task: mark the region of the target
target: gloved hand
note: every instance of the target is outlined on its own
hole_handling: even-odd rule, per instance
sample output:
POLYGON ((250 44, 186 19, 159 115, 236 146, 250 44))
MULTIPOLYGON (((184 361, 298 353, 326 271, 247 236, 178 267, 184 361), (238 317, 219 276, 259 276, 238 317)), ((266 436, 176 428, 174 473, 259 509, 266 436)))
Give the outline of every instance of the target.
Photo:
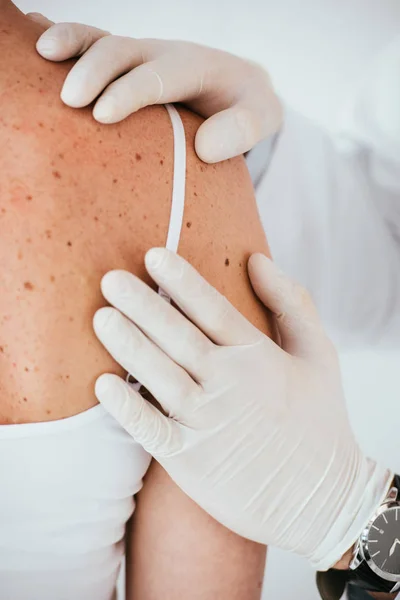
POLYGON ((103 295, 114 306, 100 309, 93 320, 96 334, 114 358, 152 393, 169 416, 164 415, 119 377, 109 374, 102 375, 96 382, 96 396, 127 431, 153 455, 182 489, 212 516, 240 535, 262 543, 274 545, 308 558, 318 570, 329 568, 350 548, 385 495, 390 484, 391 474, 363 455, 354 437, 347 416, 336 352, 324 332, 308 294, 281 274, 271 261, 262 255, 252 255, 249 264, 249 272, 255 292, 276 317, 282 349, 253 326, 182 258, 164 249, 152 249, 146 255, 146 268, 153 279, 174 300, 190 321, 136 277, 124 271, 110 271, 102 280, 103 295))
MULTIPOLYGON (((196 150, 200 158, 206 162, 217 162, 248 151, 262 139, 277 132, 282 122, 282 107, 272 87, 268 74, 258 65, 225 52, 186 42, 148 39, 134 39, 110 35, 98 29, 84 25, 63 23, 52 26, 42 35, 37 44, 38 52, 46 59, 57 61, 84 54, 68 75, 61 94, 62 100, 71 107, 84 107, 100 96, 93 110, 94 118, 103 123, 116 123, 144 106, 178 101, 185 102, 187 106, 208 119, 199 128, 195 142, 196 150)), ((52 23, 40 15, 34 14, 30 17, 47 27, 52 23)))

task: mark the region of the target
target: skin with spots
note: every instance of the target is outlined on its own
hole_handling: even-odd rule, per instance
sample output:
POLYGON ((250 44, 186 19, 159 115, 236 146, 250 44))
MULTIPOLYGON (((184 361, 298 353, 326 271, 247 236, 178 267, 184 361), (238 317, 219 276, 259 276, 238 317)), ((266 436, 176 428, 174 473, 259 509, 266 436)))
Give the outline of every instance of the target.
MULTIPOLYGON (((0 335, 5 349, 1 375, 2 395, 8 401, 0 409, 0 422, 20 422, 46 419, 46 405, 52 405, 52 418, 65 417, 94 405, 93 385, 96 375, 105 370, 120 372, 94 338, 91 326, 92 313, 103 303, 99 290, 100 277, 110 268, 126 268, 144 277, 143 256, 149 246, 165 244, 170 205, 172 173, 172 137, 169 119, 163 107, 144 110, 119 126, 98 127, 88 111, 74 111, 59 104, 58 93, 68 66, 47 64, 32 51, 38 34, 37 26, 24 22, 20 30, 14 28, 9 36, 0 38, 0 50, 9 59, 0 66, 0 89, 4 90, 0 130, 0 142, 5 149, 0 158, 1 211, 0 216, 0 259, 4 278, 0 300, 0 335), (21 359, 25 357, 48 369, 33 387, 25 382, 21 359), (66 368, 75 375, 69 388, 61 389, 57 377, 66 368), (29 406, 20 408, 26 385, 30 388, 29 406), (17 371, 7 372, 7 360, 17 365, 17 371), (117 135, 126 129, 128 136, 117 135), (17 336, 14 323, 19 323, 17 336), (98 141, 105 141, 100 150, 98 141)), ((180 251, 255 321, 263 325, 263 317, 246 284, 237 287, 236 280, 242 266, 225 278, 216 266, 228 248, 231 255, 221 263, 240 265, 250 252, 267 247, 252 203, 245 232, 240 213, 240 194, 232 195, 232 189, 250 185, 242 161, 229 161, 217 168, 199 163, 191 146, 188 150, 187 207, 180 251), (203 203, 193 201, 201 185, 203 203), (221 188, 229 179, 230 191, 221 195, 221 188), (224 196, 231 197, 226 213, 224 196)), ((199 119, 183 111, 186 132, 191 141, 199 119)))
MULTIPOLYGON (((14 11, 7 34, 0 34, 0 89, 2 110, 0 116, 0 266, 1 272, 0 321, 0 423, 20 423, 59 419, 85 411, 96 404, 93 388, 96 377, 105 371, 125 375, 97 340, 91 327, 94 311, 105 304, 100 291, 100 278, 111 269, 127 269, 151 284, 143 266, 144 253, 151 247, 165 244, 170 212, 173 172, 173 141, 171 121, 163 107, 144 109, 121 124, 101 127, 93 120, 90 109, 78 111, 63 106, 58 96, 70 64, 51 64, 38 57, 33 47, 42 30, 14 11)), ((218 598, 222 600, 258 600, 265 561, 265 549, 231 534, 193 504, 156 463, 151 468, 138 501, 134 530, 128 540, 128 600, 162 597, 218 598)), ((250 252, 268 251, 245 164, 240 158, 214 167, 201 164, 194 153, 194 136, 201 119, 180 108, 187 139, 187 175, 184 223, 179 251, 218 289, 222 292, 256 325, 268 333, 267 316, 255 298, 243 271, 250 252), (229 255, 230 269, 223 263, 229 255)))

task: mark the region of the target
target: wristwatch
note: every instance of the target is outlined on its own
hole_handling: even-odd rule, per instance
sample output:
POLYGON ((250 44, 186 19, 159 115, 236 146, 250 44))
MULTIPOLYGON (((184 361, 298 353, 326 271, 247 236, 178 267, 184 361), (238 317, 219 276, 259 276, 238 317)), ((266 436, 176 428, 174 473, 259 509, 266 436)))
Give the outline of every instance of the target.
POLYGON ((340 600, 348 583, 369 592, 393 593, 400 590, 400 476, 396 475, 388 494, 363 531, 355 545, 353 556, 348 571, 332 570, 317 573, 317 587, 323 600, 340 600))

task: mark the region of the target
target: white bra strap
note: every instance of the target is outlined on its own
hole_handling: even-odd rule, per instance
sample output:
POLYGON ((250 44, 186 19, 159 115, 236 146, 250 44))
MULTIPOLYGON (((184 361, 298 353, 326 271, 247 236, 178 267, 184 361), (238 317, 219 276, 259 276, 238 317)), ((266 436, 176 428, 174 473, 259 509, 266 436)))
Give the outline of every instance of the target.
POLYGON ((169 227, 166 244, 166 248, 177 253, 182 227, 185 202, 186 168, 186 143, 184 127, 180 115, 173 105, 167 104, 165 107, 169 114, 172 124, 174 136, 174 165, 173 180, 171 209, 169 227))
MULTIPOLYGON (((170 104, 166 104, 165 107, 170 117, 173 129, 174 144, 173 165, 173 178, 171 208, 169 225, 166 244, 166 248, 176 253, 179 245, 183 221, 185 200, 186 174, 186 141, 184 127, 180 116, 175 107, 170 104)), ((126 380, 138 391, 142 385, 138 382, 132 382, 132 376, 128 374, 126 380)), ((170 303, 170 297, 159 287, 158 292, 161 297, 170 303)))
MULTIPOLYGON (((166 244, 166 248, 177 253, 182 228, 185 200, 186 172, 186 144, 185 133, 182 121, 178 112, 173 105, 167 104, 165 107, 170 117, 173 129, 174 139, 174 157, 173 178, 171 208, 170 218, 166 244)), ((171 298, 160 288, 158 288, 159 295, 169 303, 171 298)))

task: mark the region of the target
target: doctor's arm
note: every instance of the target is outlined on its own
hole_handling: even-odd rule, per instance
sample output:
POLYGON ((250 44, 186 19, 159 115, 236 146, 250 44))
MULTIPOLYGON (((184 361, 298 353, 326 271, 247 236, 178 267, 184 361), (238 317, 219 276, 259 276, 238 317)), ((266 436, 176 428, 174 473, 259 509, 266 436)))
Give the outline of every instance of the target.
MULTIPOLYGON (((377 181, 368 160, 366 147, 355 142, 350 150, 339 150, 329 135, 305 118, 291 111, 287 111, 283 128, 275 145, 269 165, 264 174, 258 173, 257 197, 261 216, 275 260, 283 270, 303 284, 311 293, 331 337, 337 343, 347 346, 359 346, 382 343, 386 345, 396 344, 400 335, 399 305, 400 301, 400 246, 387 219, 397 217, 396 194, 386 186, 384 181, 377 181)), ((250 152, 249 160, 256 163, 262 161, 263 146, 250 152)))

